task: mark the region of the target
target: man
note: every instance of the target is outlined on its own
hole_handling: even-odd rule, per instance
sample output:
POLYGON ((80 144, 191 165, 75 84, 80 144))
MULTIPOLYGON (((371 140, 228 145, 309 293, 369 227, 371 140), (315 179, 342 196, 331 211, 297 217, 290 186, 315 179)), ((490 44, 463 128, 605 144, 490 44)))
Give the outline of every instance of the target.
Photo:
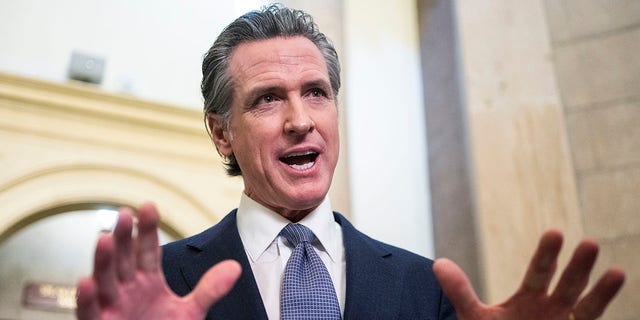
POLYGON ((205 101, 205 115, 211 136, 231 175, 242 175, 245 187, 240 206, 215 226, 198 235, 166 245, 160 254, 156 232, 158 215, 153 205, 145 204, 139 210, 138 235, 132 238, 132 209, 122 209, 114 234, 100 239, 97 245, 93 278, 82 279, 78 287, 78 318, 83 319, 255 319, 302 318, 299 314, 290 315, 291 309, 333 310, 329 319, 457 319, 482 319, 594 319, 600 315, 623 283, 624 274, 618 269, 608 270, 593 288, 581 298, 597 253, 597 244, 584 240, 578 247, 555 289, 548 294, 562 240, 561 234, 552 230, 543 235, 520 289, 504 303, 486 307, 477 298, 463 272, 451 262, 443 259, 436 262, 376 241, 359 232, 340 214, 332 212, 327 195, 339 154, 336 98, 340 87, 338 58, 332 46, 306 13, 272 5, 260 12, 251 12, 237 19, 223 31, 204 59, 202 90, 205 101), (291 294, 292 263, 301 256, 322 271, 322 292, 326 305, 306 304, 316 294, 290 302, 309 293, 303 289, 291 294), (313 232, 302 250, 286 230, 301 225, 313 232))

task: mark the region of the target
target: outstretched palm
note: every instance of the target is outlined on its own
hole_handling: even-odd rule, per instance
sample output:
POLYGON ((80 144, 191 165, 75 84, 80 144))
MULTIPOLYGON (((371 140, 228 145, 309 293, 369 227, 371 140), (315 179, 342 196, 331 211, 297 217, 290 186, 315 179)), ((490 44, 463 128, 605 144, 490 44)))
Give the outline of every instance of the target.
POLYGON ((556 271, 557 259, 562 243, 562 234, 556 231, 548 231, 542 237, 531 261, 522 284, 516 293, 503 303, 492 306, 485 305, 480 302, 463 271, 449 260, 439 258, 434 265, 434 270, 446 294, 454 305, 459 320, 471 319, 476 320, 518 319, 523 320, 531 319, 560 320, 574 319, 579 320, 589 320, 598 318, 621 287, 624 281, 624 274, 620 269, 611 268, 601 277, 592 289, 583 296, 581 296, 588 283, 589 275, 597 257, 598 247, 594 241, 583 240, 575 250, 555 289, 549 294, 549 288, 553 275, 556 271))
POLYGON ((239 263, 232 261, 225 261, 216 265, 205 274, 197 286, 189 295, 182 297, 175 295, 167 285, 161 267, 161 250, 158 245, 157 228, 159 217, 153 204, 145 204, 140 208, 137 235, 132 238, 133 221, 131 208, 121 209, 117 225, 113 233, 101 237, 96 248, 93 276, 81 280, 78 286, 78 304, 77 315, 80 320, 91 319, 203 319, 209 307, 225 295, 231 289, 241 272, 239 263))

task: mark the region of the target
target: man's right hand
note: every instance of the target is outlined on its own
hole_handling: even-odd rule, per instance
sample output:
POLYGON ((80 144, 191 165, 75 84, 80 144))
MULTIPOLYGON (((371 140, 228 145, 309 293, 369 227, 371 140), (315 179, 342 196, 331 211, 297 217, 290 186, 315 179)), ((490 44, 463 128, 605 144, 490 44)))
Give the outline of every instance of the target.
POLYGON ((137 235, 132 237, 133 221, 133 211, 129 208, 121 209, 114 233, 103 235, 96 246, 93 276, 80 280, 77 290, 77 317, 82 320, 89 319, 204 319, 209 308, 232 289, 241 272, 240 264, 231 260, 221 262, 210 269, 202 278, 196 287, 188 296, 180 297, 173 293, 166 283, 161 265, 161 249, 158 243, 157 228, 159 217, 155 205, 148 203, 139 208, 137 235))

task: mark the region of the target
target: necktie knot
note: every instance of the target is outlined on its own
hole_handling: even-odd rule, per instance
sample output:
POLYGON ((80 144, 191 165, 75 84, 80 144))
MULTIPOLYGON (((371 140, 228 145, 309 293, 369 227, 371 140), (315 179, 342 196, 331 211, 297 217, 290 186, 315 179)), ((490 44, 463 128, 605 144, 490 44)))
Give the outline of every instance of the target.
POLYGON ((307 227, 303 225, 299 224, 294 224, 290 223, 282 229, 280 234, 286 238, 295 248, 298 244, 302 242, 306 242, 311 243, 315 238, 314 233, 307 227))

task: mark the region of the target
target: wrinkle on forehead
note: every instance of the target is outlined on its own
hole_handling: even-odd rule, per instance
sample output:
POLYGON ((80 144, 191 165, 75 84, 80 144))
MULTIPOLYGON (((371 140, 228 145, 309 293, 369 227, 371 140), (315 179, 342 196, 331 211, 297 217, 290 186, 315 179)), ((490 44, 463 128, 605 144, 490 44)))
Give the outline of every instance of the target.
POLYGON ((297 75, 301 76, 308 72, 314 72, 319 73, 316 77, 320 76, 328 80, 328 70, 324 58, 317 47, 308 39, 301 36, 287 38, 274 38, 249 42, 241 44, 232 52, 229 66, 231 75, 237 80, 243 80, 237 84, 246 84, 247 80, 258 79, 261 81, 267 80, 271 77, 279 78, 283 75, 297 75), (265 50, 264 45, 266 44, 276 50, 265 50), (295 46, 291 46, 291 41, 296 41, 295 46), (288 42, 288 45, 283 45, 284 42, 288 42))

